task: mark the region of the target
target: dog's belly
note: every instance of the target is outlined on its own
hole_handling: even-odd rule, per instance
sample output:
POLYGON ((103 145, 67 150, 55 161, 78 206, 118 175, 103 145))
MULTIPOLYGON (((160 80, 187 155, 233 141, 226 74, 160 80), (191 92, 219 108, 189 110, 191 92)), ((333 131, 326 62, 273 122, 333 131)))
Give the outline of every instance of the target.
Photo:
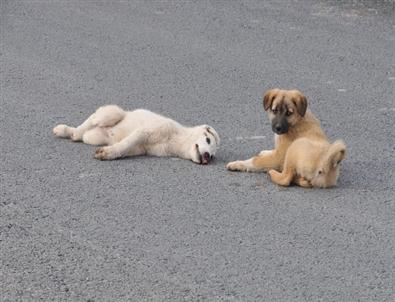
POLYGON ((172 155, 170 151, 169 153, 169 144, 167 143, 158 143, 154 144, 148 144, 142 147, 144 148, 147 155, 156 156, 170 156, 172 155))
POLYGON ((129 150, 127 154, 129 156, 145 155, 147 154, 146 150, 143 145, 139 145, 141 146, 137 146, 129 150))
POLYGON ((119 142, 130 134, 131 132, 127 129, 115 126, 115 127, 108 128, 106 129, 108 138, 109 138, 109 145, 115 144, 115 143, 119 142))

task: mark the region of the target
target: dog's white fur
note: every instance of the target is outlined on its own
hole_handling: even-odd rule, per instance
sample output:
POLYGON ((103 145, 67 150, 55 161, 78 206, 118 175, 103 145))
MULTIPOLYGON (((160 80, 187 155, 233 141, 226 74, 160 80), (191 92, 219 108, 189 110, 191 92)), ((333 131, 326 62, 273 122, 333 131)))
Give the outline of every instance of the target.
POLYGON ((82 141, 87 144, 94 145, 106 145, 97 149, 94 157, 101 160, 109 160, 128 156, 141 155, 164 156, 170 156, 184 158, 200 164, 207 164, 215 155, 220 143, 220 139, 216 131, 211 127, 207 125, 203 125, 192 127, 186 127, 173 120, 144 109, 140 109, 132 111, 126 111, 115 105, 107 105, 100 108, 79 126, 75 128, 62 124, 57 126, 53 129, 53 133, 58 137, 69 138, 74 141, 82 141))

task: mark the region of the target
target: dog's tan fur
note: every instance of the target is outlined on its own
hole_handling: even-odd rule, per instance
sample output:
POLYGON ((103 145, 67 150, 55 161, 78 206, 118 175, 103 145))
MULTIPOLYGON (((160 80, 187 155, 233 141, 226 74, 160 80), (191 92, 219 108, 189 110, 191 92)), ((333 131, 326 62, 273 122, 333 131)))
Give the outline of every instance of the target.
POLYGON ((287 131, 281 135, 275 134, 275 146, 274 150, 264 150, 258 155, 246 160, 227 163, 227 169, 234 171, 244 171, 251 172, 268 171, 273 181, 281 185, 287 186, 294 183, 304 187, 329 187, 335 185, 338 177, 339 165, 338 165, 345 155, 345 146, 343 142, 338 141, 330 145, 325 134, 322 129, 319 122, 307 107, 307 101, 305 96, 300 92, 296 90, 287 90, 273 89, 266 92, 264 96, 263 103, 265 111, 268 111, 268 115, 271 121, 275 120, 277 111, 281 109, 286 111, 287 131), (333 158, 329 159, 329 153, 333 158))
POLYGON ((325 188, 335 186, 339 173, 339 162, 345 158, 345 143, 338 139, 332 145, 325 141, 316 141, 306 138, 299 138, 293 142, 287 151, 284 163, 284 167, 281 173, 275 170, 271 170, 268 172, 273 182, 283 186, 289 186, 292 182, 303 187, 320 187, 325 188))

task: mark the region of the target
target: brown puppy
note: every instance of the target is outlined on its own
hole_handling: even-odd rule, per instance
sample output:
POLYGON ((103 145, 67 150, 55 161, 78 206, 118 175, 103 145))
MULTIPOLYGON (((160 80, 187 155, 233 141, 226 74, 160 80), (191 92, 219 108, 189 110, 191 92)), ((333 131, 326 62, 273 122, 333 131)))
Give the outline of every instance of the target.
MULTIPOLYGON (((227 163, 227 169, 234 171, 242 171, 253 172, 275 170, 282 171, 285 165, 285 161, 288 149, 297 139, 304 138, 314 145, 315 142, 324 144, 319 148, 314 147, 312 152, 319 153, 329 145, 327 138, 322 129, 319 122, 307 107, 307 100, 305 96, 297 90, 287 90, 273 89, 266 92, 264 96, 263 103, 265 111, 267 111, 272 124, 272 129, 275 133, 275 150, 264 150, 258 155, 246 160, 227 163)), ((323 181, 312 181, 311 173, 301 173, 305 176, 298 175, 294 168, 291 168, 293 176, 289 182, 283 181, 284 185, 288 185, 292 182, 306 187, 317 185, 323 181)), ((305 146, 300 146, 307 142, 303 141, 297 144, 294 150, 310 148, 305 146)), ((298 171, 303 170, 303 160, 298 163, 298 171)), ((317 164, 325 161, 316 160, 315 170, 319 170, 317 164)), ((277 175, 273 178, 279 180, 280 176, 277 175)), ((334 183, 328 180, 325 184, 334 183)), ((325 171, 325 177, 330 178, 325 171)), ((272 171, 271 176, 276 174, 272 171)), ((287 176, 290 172, 287 169, 287 176)), ((345 157, 343 152, 343 156, 340 160, 345 157)), ((322 157, 317 155, 318 159, 322 157)))

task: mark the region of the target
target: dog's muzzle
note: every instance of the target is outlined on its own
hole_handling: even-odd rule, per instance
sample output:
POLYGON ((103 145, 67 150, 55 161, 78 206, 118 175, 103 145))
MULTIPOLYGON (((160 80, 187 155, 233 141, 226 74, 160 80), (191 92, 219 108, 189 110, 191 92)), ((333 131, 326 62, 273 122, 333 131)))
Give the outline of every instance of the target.
POLYGON ((202 153, 204 154, 200 154, 200 163, 204 165, 209 163, 210 161, 214 159, 214 156, 207 152, 202 153))
POLYGON ((274 133, 279 134, 279 135, 284 134, 288 132, 289 128, 288 124, 284 124, 276 123, 274 124, 272 124, 272 129, 274 133))

